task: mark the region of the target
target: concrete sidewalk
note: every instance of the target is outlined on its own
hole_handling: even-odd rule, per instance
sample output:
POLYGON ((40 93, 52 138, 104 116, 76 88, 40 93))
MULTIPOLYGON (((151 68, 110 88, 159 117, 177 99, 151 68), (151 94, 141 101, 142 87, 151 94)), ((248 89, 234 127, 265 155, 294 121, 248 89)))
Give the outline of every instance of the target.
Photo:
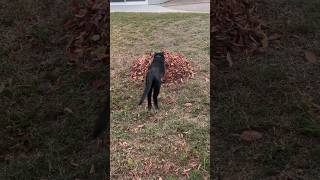
POLYGON ((173 0, 157 5, 111 5, 110 8, 110 12, 139 12, 160 13, 168 13, 172 12, 177 13, 177 12, 184 13, 209 13, 210 11, 210 1, 208 0, 173 0))
POLYGON ((173 9, 164 7, 157 5, 111 5, 110 8, 110 12, 143 12, 158 13, 162 13, 179 12, 188 12, 186 11, 177 9, 173 9))
POLYGON ((182 5, 193 4, 208 3, 210 4, 210 0, 170 0, 168 1, 163 3, 160 5, 169 6, 182 5))
POLYGON ((181 10, 189 12, 206 13, 210 13, 210 0, 173 0, 160 4, 163 8, 164 7, 177 10, 181 10))
POLYGON ((210 4, 208 3, 201 3, 197 4, 189 4, 183 5, 167 6, 163 6, 169 8, 173 10, 182 10, 187 12, 204 13, 210 13, 210 4))

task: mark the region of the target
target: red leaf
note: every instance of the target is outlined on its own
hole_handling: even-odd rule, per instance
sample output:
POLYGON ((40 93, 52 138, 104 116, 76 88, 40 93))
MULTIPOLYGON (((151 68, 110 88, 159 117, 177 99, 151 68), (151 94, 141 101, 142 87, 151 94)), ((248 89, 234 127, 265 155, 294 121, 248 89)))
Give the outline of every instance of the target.
POLYGON ((240 137, 243 140, 249 142, 251 142, 262 138, 262 134, 260 132, 252 130, 247 130, 243 131, 240 137))
POLYGON ((188 107, 192 106, 192 103, 186 103, 184 104, 187 108, 188 107))
POLYGON ((305 51, 305 57, 308 62, 312 63, 316 63, 317 62, 317 58, 316 54, 310 51, 305 51))
POLYGON ((280 39, 281 37, 281 35, 277 33, 274 33, 270 35, 269 38, 270 41, 280 39))
POLYGON ((80 11, 80 7, 78 3, 77 4, 76 0, 72 0, 70 4, 70 6, 74 13, 78 13, 80 11))
POLYGON ((99 79, 94 81, 93 82, 93 86, 97 89, 98 89, 104 86, 105 82, 104 80, 99 79))

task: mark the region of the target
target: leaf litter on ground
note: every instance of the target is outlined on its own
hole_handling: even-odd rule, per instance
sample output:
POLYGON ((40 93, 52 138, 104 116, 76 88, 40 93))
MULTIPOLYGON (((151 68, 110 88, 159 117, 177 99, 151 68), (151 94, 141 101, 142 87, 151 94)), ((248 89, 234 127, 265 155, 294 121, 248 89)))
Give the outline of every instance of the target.
MULTIPOLYGON (((185 79, 193 78, 195 74, 192 67, 190 63, 185 56, 178 52, 170 52, 166 50, 164 50, 165 61, 165 65, 166 69, 165 74, 163 80, 164 83, 183 83, 185 79)), ((133 63, 131 67, 130 74, 131 79, 135 81, 144 81, 145 76, 147 72, 149 66, 153 58, 154 54, 153 52, 149 52, 149 53, 144 54, 137 58, 133 63)))
POLYGON ((89 0, 85 1, 84 5, 80 5, 79 1, 72 0, 70 4, 70 8, 72 9, 74 15, 72 19, 67 19, 64 24, 64 28, 70 31, 69 32, 66 37, 70 37, 66 49, 67 54, 69 58, 69 62, 73 64, 77 64, 82 65, 80 60, 84 57, 88 57, 93 62, 96 60, 106 62, 108 56, 107 50, 109 35, 109 13, 108 15, 109 7, 108 2, 103 0, 89 0))
POLYGON ((240 136, 241 139, 248 142, 252 142, 262 138, 262 136, 263 138, 262 133, 259 132, 254 130, 246 130, 242 132, 240 136))
POLYGON ((310 51, 305 51, 304 54, 305 52, 305 57, 308 62, 313 63, 313 64, 317 62, 317 57, 315 53, 310 51))
POLYGON ((229 64, 231 67, 230 59, 231 61, 231 55, 239 53, 251 54, 257 52, 264 52, 268 45, 269 38, 276 39, 280 38, 280 34, 274 34, 269 37, 266 33, 267 26, 265 22, 263 22, 261 18, 257 16, 257 11, 256 2, 252 0, 227 0, 223 1, 219 0, 212 0, 212 6, 210 15, 211 17, 211 21, 212 29, 211 27, 212 37, 211 42, 214 44, 213 49, 213 54, 214 60, 216 64, 229 64))

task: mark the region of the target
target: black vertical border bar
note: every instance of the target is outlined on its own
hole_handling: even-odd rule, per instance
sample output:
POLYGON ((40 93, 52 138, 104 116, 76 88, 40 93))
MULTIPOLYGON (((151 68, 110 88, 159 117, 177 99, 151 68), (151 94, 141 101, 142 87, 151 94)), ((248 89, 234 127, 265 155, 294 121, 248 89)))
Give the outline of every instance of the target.
POLYGON ((107 47, 106 51, 106 55, 107 55, 105 67, 106 67, 106 101, 107 107, 106 113, 107 111, 107 117, 106 121, 107 121, 106 133, 105 156, 105 164, 104 171, 105 169, 104 177, 105 175, 104 179, 109 180, 110 178, 110 126, 111 128, 110 123, 110 0, 106 0, 107 2, 107 7, 106 11, 107 16, 106 21, 107 25, 104 27, 107 27, 107 36, 106 47, 107 47))

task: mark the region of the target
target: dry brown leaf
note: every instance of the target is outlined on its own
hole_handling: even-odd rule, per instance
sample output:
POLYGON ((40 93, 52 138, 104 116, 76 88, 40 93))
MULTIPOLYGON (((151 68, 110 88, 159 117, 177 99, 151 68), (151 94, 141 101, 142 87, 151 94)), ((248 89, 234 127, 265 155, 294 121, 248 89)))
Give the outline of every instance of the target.
POLYGON ((98 41, 100 39, 100 35, 98 34, 93 35, 91 38, 93 41, 98 41))
POLYGON ((90 170, 90 172, 89 173, 93 175, 94 173, 95 175, 95 169, 94 164, 92 164, 90 170))
POLYGON ((269 41, 267 36, 264 34, 263 35, 263 39, 261 40, 262 48, 267 48, 269 43, 268 41, 269 41))
POLYGON ((316 54, 310 51, 305 51, 305 57, 308 62, 312 63, 316 63, 317 62, 317 58, 316 54))
POLYGON ((75 161, 71 160, 70 163, 72 166, 77 167, 79 166, 79 164, 74 162, 75 161))
POLYGON ((144 124, 140 125, 138 125, 138 128, 140 128, 144 127, 144 124))
POLYGON ((319 112, 320 110, 320 105, 313 103, 311 103, 313 107, 315 107, 319 112))
POLYGON ((105 83, 105 81, 101 79, 100 79, 93 81, 92 85, 97 89, 104 87, 105 83))
POLYGON ((249 130, 245 130, 245 132, 244 130, 240 136, 241 139, 248 142, 251 142, 262 138, 262 133, 258 132, 259 131, 249 130))
POLYGON ((189 177, 189 173, 191 169, 191 168, 187 169, 184 169, 182 174, 188 177, 189 177))
POLYGON ((128 146, 128 143, 126 142, 119 142, 120 147, 125 148, 129 147, 128 146))
POLYGON ((281 38, 281 35, 277 33, 274 33, 270 35, 269 38, 270 41, 275 40, 277 40, 281 38))
POLYGON ((291 35, 289 36, 297 39, 300 39, 300 36, 296 35, 291 35))
POLYGON ((71 114, 74 112, 70 109, 71 108, 66 107, 65 106, 64 111, 65 111, 71 114))
POLYGON ((229 67, 232 67, 233 64, 230 53, 228 51, 227 53, 226 60, 228 61, 229 65, 229 67))
POLYGON ((192 103, 185 103, 185 105, 184 103, 185 107, 189 107, 192 106, 192 103))

